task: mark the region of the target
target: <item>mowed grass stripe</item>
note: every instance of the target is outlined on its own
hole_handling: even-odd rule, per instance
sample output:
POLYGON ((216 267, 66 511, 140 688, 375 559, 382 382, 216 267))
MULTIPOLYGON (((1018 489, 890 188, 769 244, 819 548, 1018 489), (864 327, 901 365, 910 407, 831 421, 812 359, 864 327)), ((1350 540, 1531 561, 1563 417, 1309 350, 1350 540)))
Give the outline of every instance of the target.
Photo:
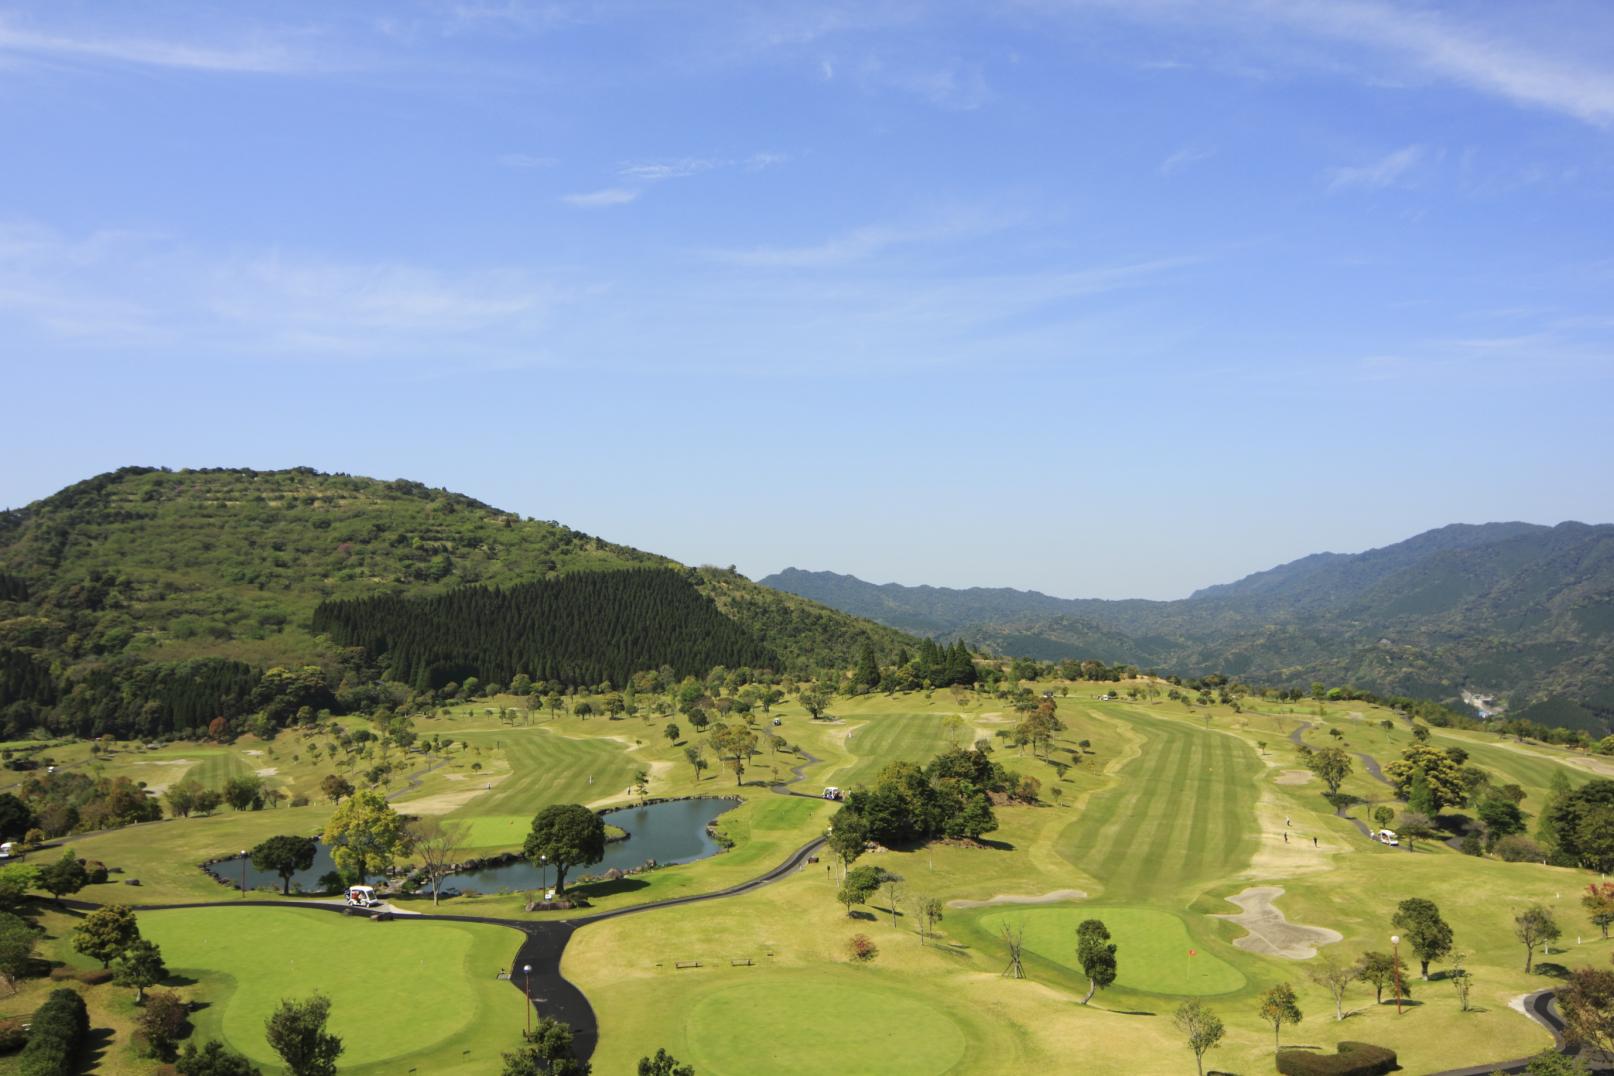
POLYGON ((846 745, 854 760, 835 773, 834 780, 847 788, 872 782, 884 766, 896 760, 924 764, 947 749, 942 722, 945 715, 936 713, 926 714, 893 713, 875 716, 852 734, 846 745))
POLYGON ((1104 884, 1104 900, 1163 899, 1185 888, 1226 876, 1246 864, 1253 846, 1255 793, 1253 753, 1229 736, 1173 722, 1139 716, 1133 719, 1134 727, 1147 737, 1140 756, 1121 771, 1117 785, 1095 795, 1062 844, 1060 853, 1104 884))
POLYGON ((198 764, 187 771, 186 776, 193 777, 206 787, 220 789, 229 779, 254 773, 254 769, 248 766, 240 756, 232 752, 219 751, 202 758, 198 764))
POLYGON ((1106 894, 1129 895, 1131 883, 1135 882, 1141 858, 1147 855, 1149 838, 1160 828, 1167 812, 1173 810, 1169 797, 1159 793, 1186 764, 1186 745, 1180 740, 1159 735, 1156 730, 1141 726, 1147 737, 1141 756, 1122 770, 1118 787, 1094 797, 1093 807, 1078 823, 1080 835, 1072 859, 1105 884, 1106 894))
MULTIPOLYGON (((587 803, 607 798, 627 790, 638 767, 628 756, 625 745, 613 740, 572 738, 538 730, 501 730, 495 733, 468 734, 471 743, 503 742, 503 753, 512 768, 491 790, 447 816, 452 820, 468 820, 492 816, 516 816, 530 819, 541 807, 557 803, 587 803)), ((480 778, 473 774, 469 779, 474 782, 480 778)))

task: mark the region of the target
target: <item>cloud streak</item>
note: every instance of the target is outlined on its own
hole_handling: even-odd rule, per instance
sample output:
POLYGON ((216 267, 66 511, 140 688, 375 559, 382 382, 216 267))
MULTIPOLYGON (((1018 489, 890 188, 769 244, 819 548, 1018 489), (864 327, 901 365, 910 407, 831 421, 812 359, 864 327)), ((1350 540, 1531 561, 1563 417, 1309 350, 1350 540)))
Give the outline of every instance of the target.
POLYGON ((637 200, 641 192, 635 189, 620 187, 610 187, 589 192, 575 193, 562 196, 561 201, 575 208, 590 209, 609 208, 629 204, 637 200))
POLYGON ((1411 145, 1392 152, 1377 160, 1363 165, 1336 168, 1329 172, 1327 188, 1331 193, 1355 189, 1383 189, 1395 185, 1420 164, 1426 153, 1421 145, 1411 145))
POLYGON ((308 69, 310 61, 275 41, 264 41, 238 46, 216 46, 146 37, 125 37, 105 35, 80 36, 34 32, 19 28, 9 21, 0 18, 0 53, 59 60, 103 61, 115 64, 232 74, 285 74, 308 69))

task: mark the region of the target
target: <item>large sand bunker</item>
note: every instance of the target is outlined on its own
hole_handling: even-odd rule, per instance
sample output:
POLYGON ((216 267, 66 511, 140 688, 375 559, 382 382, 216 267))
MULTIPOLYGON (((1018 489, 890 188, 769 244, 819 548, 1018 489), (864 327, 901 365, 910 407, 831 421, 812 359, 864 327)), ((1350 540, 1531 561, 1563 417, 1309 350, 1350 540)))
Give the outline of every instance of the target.
POLYGON ((1281 785, 1302 785, 1307 784, 1313 779, 1313 774, 1307 770, 1288 769, 1281 772, 1275 779, 1275 783, 1281 785))
POLYGON ((947 903, 947 908, 966 909, 1006 905, 1031 905, 1055 903, 1087 899, 1087 895, 1084 891, 1073 889, 1061 889, 1038 895, 997 895, 987 900, 954 900, 947 903))
POLYGON ((1236 947, 1263 955, 1302 960, 1316 956, 1318 947, 1343 940, 1343 935, 1331 929, 1290 923, 1282 912, 1274 907, 1273 902, 1284 893, 1284 889, 1276 886, 1249 887, 1227 900, 1243 909, 1240 913, 1217 915, 1243 927, 1249 933, 1233 942, 1236 947))

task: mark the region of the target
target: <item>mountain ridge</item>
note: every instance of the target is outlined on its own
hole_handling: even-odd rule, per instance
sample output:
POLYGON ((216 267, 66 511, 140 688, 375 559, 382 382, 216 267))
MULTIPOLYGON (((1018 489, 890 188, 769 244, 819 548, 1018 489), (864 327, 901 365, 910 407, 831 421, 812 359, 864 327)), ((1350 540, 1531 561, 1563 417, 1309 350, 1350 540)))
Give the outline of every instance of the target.
POLYGON ((1499 693, 1518 711, 1539 703, 1575 709, 1568 719, 1587 728, 1607 728, 1614 709, 1614 525, 1567 521, 1553 526, 1517 522, 1453 524, 1357 554, 1315 553, 1228 583, 1206 586, 1181 599, 1072 599, 1010 588, 950 588, 866 583, 856 577, 791 568, 758 580, 872 619, 936 636, 959 636, 995 652, 1045 659, 1091 658, 1192 675, 1216 671, 1265 683, 1325 682, 1459 703, 1464 687, 1499 693))

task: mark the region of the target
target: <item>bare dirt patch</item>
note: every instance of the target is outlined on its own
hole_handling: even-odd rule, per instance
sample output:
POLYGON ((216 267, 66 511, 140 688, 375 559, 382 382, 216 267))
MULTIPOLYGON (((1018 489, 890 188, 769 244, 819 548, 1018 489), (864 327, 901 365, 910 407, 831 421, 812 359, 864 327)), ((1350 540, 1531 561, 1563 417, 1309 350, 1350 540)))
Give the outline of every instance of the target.
POLYGON ((1302 785, 1310 783, 1314 776, 1310 771, 1289 769, 1281 772, 1275 779, 1275 783, 1281 785, 1302 785))
POLYGON ((397 803, 396 807, 411 813, 426 815, 444 815, 464 806, 487 792, 492 785, 500 783, 507 775, 481 776, 478 782, 486 787, 461 789, 436 793, 416 799, 397 803))
POLYGON ((1087 892, 1075 889, 1061 889, 1038 895, 1023 895, 1001 894, 985 900, 953 900, 946 903, 948 908, 967 909, 1006 905, 1031 905, 1083 900, 1087 899, 1087 892))
POLYGON ((1343 940, 1343 935, 1327 928, 1292 923, 1272 903, 1285 892, 1279 886, 1259 886, 1248 888, 1226 899, 1242 909, 1240 913, 1216 915, 1243 927, 1249 933, 1233 942, 1236 947, 1262 955, 1304 960, 1316 956, 1318 947, 1343 940))

